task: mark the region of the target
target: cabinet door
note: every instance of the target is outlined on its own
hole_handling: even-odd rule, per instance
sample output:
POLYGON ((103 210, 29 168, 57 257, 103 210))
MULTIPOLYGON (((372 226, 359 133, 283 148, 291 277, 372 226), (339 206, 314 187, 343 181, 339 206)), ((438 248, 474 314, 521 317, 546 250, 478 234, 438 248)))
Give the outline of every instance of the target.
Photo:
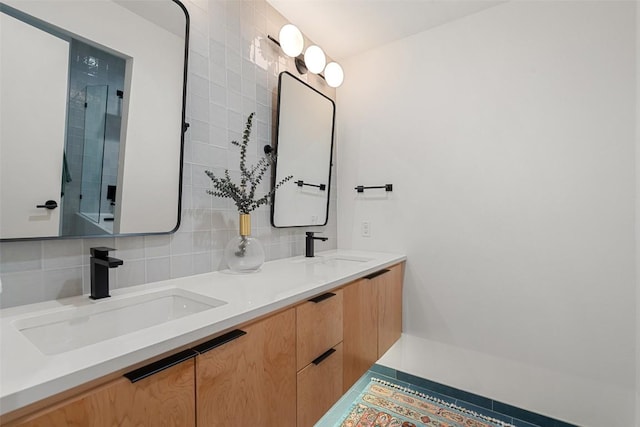
POLYGON ((343 288, 344 306, 344 372, 343 389, 345 393, 378 359, 378 301, 377 286, 371 280, 361 279, 343 288))
POLYGON ((237 337, 197 356, 196 361, 196 383, 197 421, 199 426, 296 426, 295 309, 290 309, 245 327, 237 337))
POLYGON ((339 290, 320 295, 296 307, 297 313, 297 367, 298 371, 306 366, 316 357, 343 340, 343 290, 339 290))
POLYGON ((297 374, 297 427, 306 427, 313 426, 332 406, 342 396, 343 360, 343 345, 341 343, 321 355, 297 374))
POLYGON ((400 338, 402 330, 402 289, 404 270, 404 263, 400 263, 392 267, 384 274, 377 276, 375 279, 378 291, 378 359, 400 338))
POLYGON ((178 427, 195 426, 195 417, 194 376, 195 362, 192 358, 133 383, 129 379, 123 378, 118 379, 47 409, 36 413, 16 425, 32 427, 69 427, 154 426, 173 426, 178 427))

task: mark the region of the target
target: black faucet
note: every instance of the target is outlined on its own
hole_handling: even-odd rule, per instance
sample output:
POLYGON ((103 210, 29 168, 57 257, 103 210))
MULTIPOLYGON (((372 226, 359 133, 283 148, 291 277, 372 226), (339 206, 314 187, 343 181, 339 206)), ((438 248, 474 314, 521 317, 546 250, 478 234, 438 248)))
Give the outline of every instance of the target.
POLYGON ((107 256, 109 252, 116 249, 105 247, 95 247, 90 249, 91 256, 90 261, 91 283, 91 299, 100 299, 110 297, 109 292, 109 268, 114 268, 123 264, 123 260, 107 256))
POLYGON ((314 240, 328 241, 328 237, 314 237, 314 232, 306 232, 306 243, 305 256, 308 257, 314 257, 314 240))

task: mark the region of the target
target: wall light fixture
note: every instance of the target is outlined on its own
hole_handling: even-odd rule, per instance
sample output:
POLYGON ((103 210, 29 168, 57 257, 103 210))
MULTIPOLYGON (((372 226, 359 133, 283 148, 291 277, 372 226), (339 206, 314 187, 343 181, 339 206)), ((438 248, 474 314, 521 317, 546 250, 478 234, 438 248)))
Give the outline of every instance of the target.
POLYGON ((326 63, 326 57, 322 49, 316 45, 311 45, 302 53, 304 49, 304 39, 299 29, 295 26, 291 24, 286 24, 281 29, 279 33, 279 41, 269 35, 268 38, 282 49, 284 54, 295 59, 295 64, 297 69, 300 74, 304 74, 308 72, 318 75, 324 79, 330 87, 337 88, 344 82, 344 73, 342 68, 338 63, 334 62, 326 63))
POLYGON ((304 40, 301 32, 296 26, 291 24, 287 24, 282 27, 279 33, 280 46, 283 51, 287 56, 292 57, 296 57, 302 53, 304 45, 304 40))

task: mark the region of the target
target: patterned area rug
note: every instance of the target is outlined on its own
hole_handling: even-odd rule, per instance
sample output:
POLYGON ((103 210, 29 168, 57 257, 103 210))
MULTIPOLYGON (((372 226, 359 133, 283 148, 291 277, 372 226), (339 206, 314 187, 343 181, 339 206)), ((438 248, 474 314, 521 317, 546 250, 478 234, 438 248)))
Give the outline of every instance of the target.
POLYGON ((426 426, 449 427, 514 427, 510 424, 500 421, 407 388, 385 381, 373 377, 370 382, 357 399, 346 418, 342 421, 341 426, 346 427, 411 427, 426 426))

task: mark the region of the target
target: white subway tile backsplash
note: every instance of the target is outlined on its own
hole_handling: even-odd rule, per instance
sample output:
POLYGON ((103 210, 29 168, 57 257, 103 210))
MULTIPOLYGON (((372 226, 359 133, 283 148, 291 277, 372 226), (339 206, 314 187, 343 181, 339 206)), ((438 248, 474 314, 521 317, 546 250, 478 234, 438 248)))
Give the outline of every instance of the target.
POLYGON ((47 240, 43 242, 43 268, 46 270, 67 267, 79 266, 83 264, 84 255, 83 250, 83 242, 79 239, 67 239, 63 240, 47 240))
POLYGON ((202 252, 207 252, 211 251, 212 247, 212 231, 209 229, 201 231, 195 231, 192 235, 192 242, 193 252, 197 253, 202 252))
POLYGON ((256 89, 256 100, 259 104, 264 105, 269 107, 271 104, 271 96, 270 92, 265 88, 267 87, 262 87, 258 86, 256 89))
POLYGON ((213 160, 211 147, 208 143, 204 142, 192 142, 192 153, 193 163, 207 166, 212 164, 213 160))
POLYGON ((203 92, 190 92, 189 97, 189 104, 190 106, 189 115, 192 120, 197 120, 206 122, 209 118, 210 110, 208 95, 208 89, 203 92))
POLYGON ((205 209, 192 209, 192 231, 196 232, 209 231, 211 228, 211 208, 205 209))
MULTIPOLYGON (((192 197, 191 199, 192 186, 190 185, 183 185, 182 188, 181 201, 182 199, 182 208, 183 212, 192 209, 192 197)), ((181 221, 181 228, 183 227, 183 223, 181 221)), ((182 215, 184 216, 184 212, 182 215)))
POLYGON ((227 109, 222 106, 214 104, 210 104, 209 109, 209 115, 210 113, 209 119, 211 125, 226 129, 227 127, 227 109))
POLYGON ((193 187, 204 188, 209 188, 211 184, 211 179, 206 175, 205 171, 210 170, 217 174, 223 173, 225 171, 218 168, 214 168, 209 165, 200 165, 192 164, 192 183, 193 187))
POLYGON ((209 81, 207 77, 203 77, 196 75, 192 75, 188 83, 188 90, 191 94, 195 94, 206 98, 209 90, 209 81))
POLYGON ((211 81, 215 83, 226 87, 227 83, 226 82, 226 66, 215 63, 210 63, 210 75, 211 81))
POLYGON ((203 77, 209 79, 209 62, 208 58, 195 52, 191 52, 189 59, 189 71, 191 75, 203 77))
POLYGON ((227 99, 227 91, 226 87, 213 83, 209 84, 209 92, 212 103, 219 105, 226 105, 227 99))
POLYGON ((207 34, 192 27, 190 33, 190 50, 199 54, 203 56, 208 57, 209 53, 209 38, 207 34))
POLYGON ((121 288, 146 283, 146 275, 145 260, 130 261, 126 260, 124 264, 115 269, 116 275, 117 285, 110 284, 111 288, 121 288))
POLYGON ((192 254, 187 254, 185 255, 171 256, 171 278, 176 278, 188 276, 193 274, 193 261, 192 254))
POLYGON ((148 236, 144 236, 144 244, 145 258, 150 258, 161 257, 170 255, 170 245, 171 235, 150 235, 148 236))
POLYGON ((255 85, 255 66, 253 61, 247 58, 243 58, 242 63, 242 76, 243 80, 254 85, 255 85))
POLYGON ((42 269, 42 242, 38 241, 25 241, 21 242, 10 242, 0 243, 0 274, 24 271, 37 270, 42 269))
POLYGON ((242 98, 239 91, 228 90, 227 93, 227 109, 233 111, 240 113, 242 110, 242 98))
POLYGON ((239 51, 227 49, 226 52, 226 64, 227 70, 237 74, 241 74, 241 57, 239 51))
POLYGON ((208 143, 209 139, 209 126, 208 121, 202 121, 191 119, 190 126, 188 131, 189 135, 191 141, 208 143))
POLYGON ((229 69, 227 71, 227 87, 231 90, 241 94, 242 88, 242 81, 240 71, 233 71, 229 69))
MULTIPOLYGON (((205 210, 210 211, 212 204, 212 196, 207 193, 208 188, 194 187, 192 189, 192 208, 195 210, 205 210)), ((205 229, 211 229, 210 217, 205 229)), ((197 227, 194 222, 194 229, 203 229, 197 227)))
POLYGON ((188 232, 178 231, 171 236, 171 256, 176 255, 187 254, 191 253, 193 248, 192 243, 192 232, 188 232))
POLYGON ((116 245, 117 251, 113 255, 114 257, 122 259, 131 260, 143 259, 145 257, 144 236, 132 236, 128 237, 120 237, 116 238, 116 245))
POLYGON ((210 54, 210 60, 214 63, 226 67, 226 50, 224 41, 221 42, 211 39, 209 44, 210 54))
MULTIPOLYGON (((224 164, 226 164, 226 151, 228 147, 227 134, 226 128, 222 127, 214 126, 210 126, 210 143, 215 146, 225 151, 225 155, 221 158, 224 160, 224 164)), ((216 158, 216 164, 220 162, 220 160, 216 158)))
POLYGON ((2 281, 3 290, 0 294, 0 307, 4 308, 14 306, 43 301, 46 300, 43 290, 43 270, 31 271, 3 274, 2 281))
POLYGON ((226 39, 226 30, 224 26, 217 23, 217 19, 211 22, 210 29, 210 43, 213 42, 220 43, 224 44, 226 39))
POLYGON ((199 274, 206 273, 211 271, 212 265, 212 258, 209 252, 205 252, 201 253, 197 253, 193 255, 193 274, 199 274))
POLYGON ((44 271, 43 282, 43 291, 45 300, 65 298, 77 295, 83 293, 83 266, 70 268, 65 268, 57 270, 44 271))
POLYGON ((153 282, 165 280, 170 279, 171 264, 170 257, 163 257, 157 258, 147 259, 145 263, 146 269, 146 276, 147 282, 153 282))

